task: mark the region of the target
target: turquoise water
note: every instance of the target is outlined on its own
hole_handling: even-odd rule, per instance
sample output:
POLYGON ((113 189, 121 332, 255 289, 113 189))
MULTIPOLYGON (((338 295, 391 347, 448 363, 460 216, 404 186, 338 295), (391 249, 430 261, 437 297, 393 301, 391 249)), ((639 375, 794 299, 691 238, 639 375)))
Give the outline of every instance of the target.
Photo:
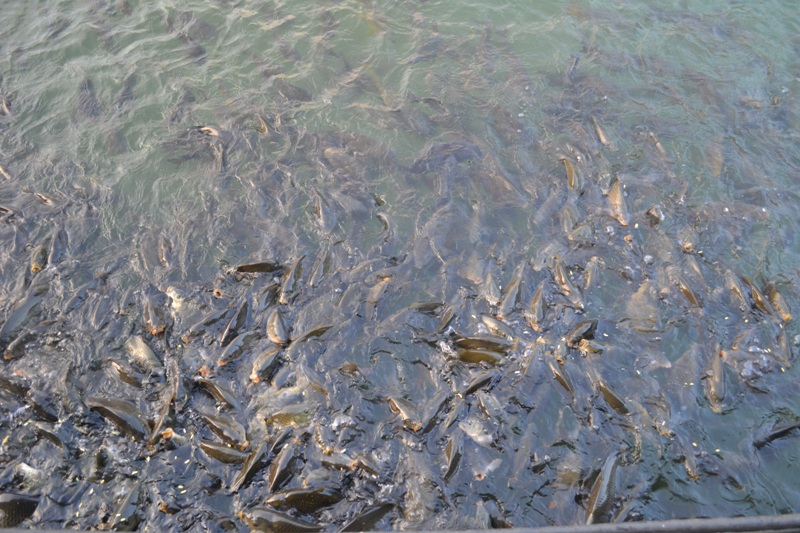
POLYGON ((143 521, 165 527, 245 528, 237 513, 260 506, 271 491, 323 485, 342 491, 341 502, 294 516, 333 531, 378 502, 394 505, 368 529, 436 529, 534 526, 602 521, 788 513, 800 510, 794 433, 758 448, 753 443, 799 417, 794 360, 798 331, 789 313, 798 311, 798 155, 800 19, 792 2, 683 1, 474 2, 345 0, 320 2, 6 2, 0 15, 0 242, 0 344, 7 353, 3 375, 26 384, 27 395, 5 383, 1 491, 43 496, 28 524, 40 527, 104 526, 136 479, 145 487, 133 508, 143 521), (225 492, 239 470, 201 453, 196 440, 212 438, 198 412, 216 408, 241 422, 251 443, 277 439, 283 424, 269 420, 296 389, 309 413, 293 421, 298 457, 273 490, 266 464, 235 495, 225 492), (153 426, 169 388, 170 359, 184 391, 173 400, 168 420, 187 440, 174 448, 192 458, 186 497, 165 481, 171 444, 124 440, 86 398, 125 397, 153 426), (187 343, 179 340, 198 319, 214 310, 236 309, 251 306, 240 330, 259 331, 259 340, 232 366, 215 365, 224 344, 217 331, 187 343), (280 371, 258 385, 248 379, 252 364, 268 343, 264 333, 271 309, 279 308, 295 338, 319 325, 332 326, 323 336, 283 349, 280 371), (128 360, 123 341, 141 334, 168 367, 134 388, 107 372, 108 360, 128 360), (498 363, 458 360, 455 337, 493 334, 482 314, 502 320, 514 341, 498 363), (329 436, 344 457, 369 456, 379 472, 329 466, 314 434, 339 416, 354 422, 329 436), (610 507, 592 511, 593 482, 612 454, 621 454, 610 507), (232 390, 244 407, 232 414, 205 394, 193 378, 208 367, 212 377, 232 390), (565 340, 578 321, 595 319, 602 353, 582 354, 565 340), (283 274, 232 275, 228 267, 267 260, 283 265, 283 274), (145 317, 151 297, 170 323, 165 333, 151 333, 145 317), (38 485, 19 474, 21 462, 61 474, 38 485), (88 466, 98 445, 107 447, 113 465, 100 477, 88 466), (297 283, 283 302, 268 286, 283 282, 301 257, 297 283), (195 306, 184 316, 166 298, 170 285, 186 292, 195 306), (541 285, 547 304, 543 323, 532 324, 530 300, 541 285), (25 423, 49 423, 69 444, 55 445, 25 423), (31 252, 43 243, 51 261, 40 273, 31 273, 31 252), (28 315, 19 312, 38 284, 44 278, 49 288, 28 315), (447 442, 462 442, 461 461, 449 470, 447 442), (408 417, 388 398, 408 399, 419 412, 408 417), (53 420, 36 413, 38 397, 47 397, 53 420), (501 297, 520 287, 508 309, 495 297, 492 282, 501 297), (563 368, 572 381, 567 392, 551 369, 563 368), (468 385, 487 371, 492 378, 466 395, 468 385), (474 427, 491 427, 489 441, 470 433, 474 427), (558 263, 564 264, 572 290, 558 279, 558 263), (609 401, 608 386, 622 398, 624 410, 609 401), (160 513, 161 500, 177 509, 160 513))

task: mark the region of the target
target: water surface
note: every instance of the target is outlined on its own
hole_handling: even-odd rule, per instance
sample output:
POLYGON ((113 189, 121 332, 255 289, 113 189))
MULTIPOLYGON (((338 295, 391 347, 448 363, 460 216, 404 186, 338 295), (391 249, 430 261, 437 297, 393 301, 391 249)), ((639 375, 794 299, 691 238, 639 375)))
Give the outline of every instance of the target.
POLYGON ((362 529, 455 529, 798 512, 796 367, 798 290, 798 18, 791 2, 686 1, 672 7, 618 0, 528 3, 339 1, 335 2, 48 2, 47 14, 23 1, 4 5, 0 35, 0 284, 2 433, 0 491, 39 498, 24 526, 94 528, 112 525, 118 513, 151 529, 247 529, 245 517, 268 516, 287 527, 290 518, 333 531, 352 521, 362 529), (211 455, 200 442, 225 444, 208 414, 238 421, 248 440, 234 444, 259 460, 250 474, 211 455), (335 501, 277 510, 264 499, 302 488, 335 492, 335 501), (154 351, 155 364, 125 346, 138 336, 154 351), (274 311, 282 316, 290 343, 280 345, 274 311), (237 265, 271 263, 256 274, 236 272, 237 265))

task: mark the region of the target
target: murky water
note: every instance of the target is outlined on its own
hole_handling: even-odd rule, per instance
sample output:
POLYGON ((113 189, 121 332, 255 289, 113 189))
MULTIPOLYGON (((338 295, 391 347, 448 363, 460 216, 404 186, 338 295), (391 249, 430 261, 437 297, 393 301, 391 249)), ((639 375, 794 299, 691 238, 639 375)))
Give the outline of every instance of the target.
POLYGON ((4 356, 0 385, 0 523, 43 527, 240 530, 457 529, 800 512, 797 390, 798 228, 800 21, 792 2, 687 1, 668 6, 618 0, 502 3, 346 0, 338 2, 48 2, 46 11, 25 2, 6 2, 0 15, 0 343, 4 356))

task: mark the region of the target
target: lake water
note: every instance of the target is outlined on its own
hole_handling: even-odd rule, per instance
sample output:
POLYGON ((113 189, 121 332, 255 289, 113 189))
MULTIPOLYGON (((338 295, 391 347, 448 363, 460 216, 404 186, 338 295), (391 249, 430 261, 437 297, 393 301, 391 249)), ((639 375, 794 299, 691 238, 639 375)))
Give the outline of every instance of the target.
POLYGON ((460 529, 800 512, 797 384, 799 239, 800 16, 793 1, 688 1, 665 3, 612 0, 556 2, 337 1, 311 2, 117 2, 5 2, 0 17, 0 343, 4 358, 0 382, 0 507, 29 526, 94 528, 114 525, 121 515, 145 530, 341 529, 460 529))

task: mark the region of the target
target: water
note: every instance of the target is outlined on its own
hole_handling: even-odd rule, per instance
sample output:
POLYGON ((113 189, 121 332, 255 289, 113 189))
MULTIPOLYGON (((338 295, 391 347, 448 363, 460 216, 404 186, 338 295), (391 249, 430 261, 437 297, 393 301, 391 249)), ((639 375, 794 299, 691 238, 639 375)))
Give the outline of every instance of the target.
POLYGON ((26 525, 91 528, 110 524, 123 508, 152 528, 246 528, 238 513, 262 506, 268 493, 304 486, 339 491, 339 502, 295 513, 295 517, 334 531, 375 504, 379 517, 357 525, 382 529, 445 529, 582 523, 590 516, 605 521, 798 512, 793 432, 772 441, 772 430, 797 423, 796 366, 797 258, 798 18, 792 2, 687 2, 667 7, 619 0, 523 3, 347 2, 48 3, 47 15, 26 2, 4 4, 0 34, 0 240, 0 345, 4 350, 0 491, 40 497, 26 525), (235 494, 227 490, 242 468, 215 460, 199 448, 199 440, 222 442, 201 415, 215 410, 241 423, 252 451, 263 441, 296 457, 280 471, 271 453, 235 494), (257 384, 249 378, 257 357, 274 349, 265 332, 272 309, 280 309, 293 340, 257 384), (138 413, 149 435, 132 438, 96 405, 96 399, 122 398, 138 413), (614 453, 620 456, 608 507, 592 511, 592 484, 614 453), (237 333, 258 332, 232 364, 219 365, 228 321, 237 333), (165 366, 139 369, 123 342, 141 334, 165 366), (592 345, 567 346, 565 338, 580 320, 598 320, 592 345), (195 379, 200 372, 229 389, 240 406, 227 408, 195 379), (224 319, 186 342, 180 340, 201 317, 230 308, 224 319), (230 268, 259 261, 278 262, 282 272, 240 275, 230 268), (488 335, 495 348, 468 355, 458 338, 488 335), (164 409, 178 439, 148 438, 164 409), (541 323, 531 320, 530 300, 541 285, 546 303, 541 323), (44 243, 50 261, 40 273, 31 272, 31 252, 44 243), (501 319, 513 340, 501 342, 484 315, 501 319), (179 310, 165 294, 170 286, 184 292, 188 302, 179 310), (112 363, 123 364, 136 386, 122 380, 112 363), (38 479, 25 467, 58 475, 38 479), (284 282, 297 262, 297 284, 284 282), (331 328, 304 340, 319 325, 331 328))

